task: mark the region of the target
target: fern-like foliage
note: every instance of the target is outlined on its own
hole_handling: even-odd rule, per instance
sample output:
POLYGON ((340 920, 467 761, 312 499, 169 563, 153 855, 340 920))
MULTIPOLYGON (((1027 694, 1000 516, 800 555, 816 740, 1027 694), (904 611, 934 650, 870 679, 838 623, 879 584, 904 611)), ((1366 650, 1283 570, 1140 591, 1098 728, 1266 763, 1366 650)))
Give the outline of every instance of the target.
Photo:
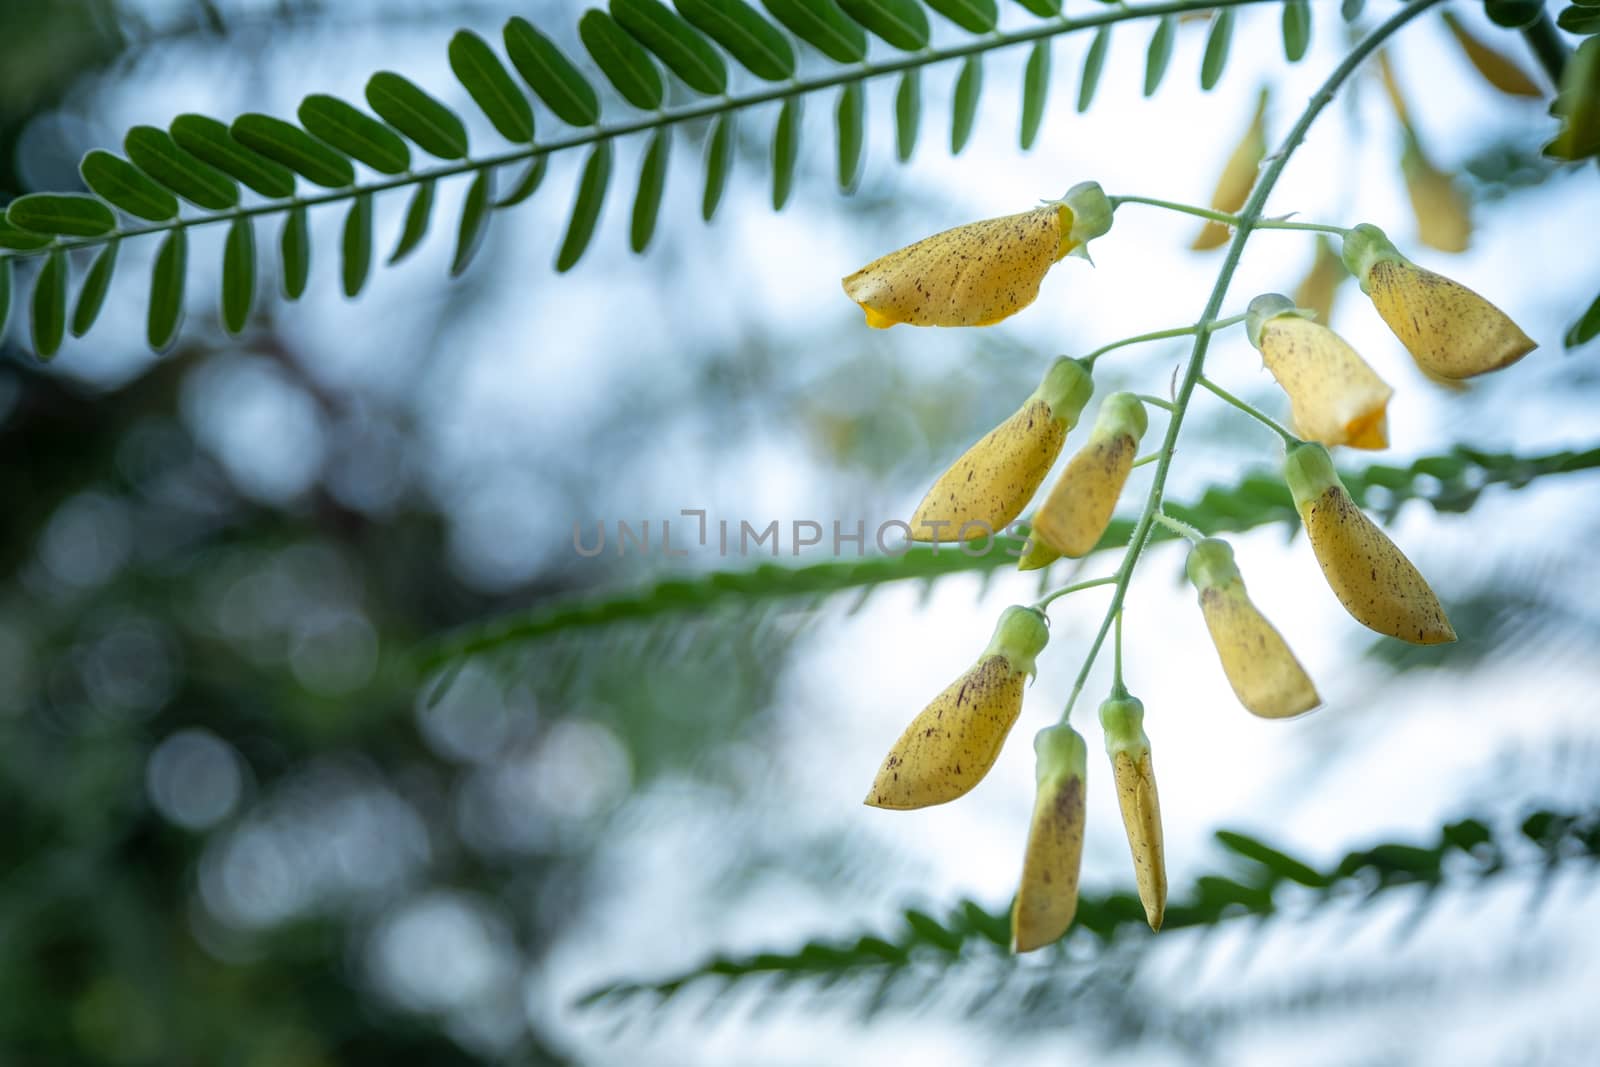
MULTIPOLYGON (((828 561, 800 566, 772 564, 664 579, 639 590, 540 607, 474 625, 429 644, 418 654, 421 667, 429 671, 477 654, 567 631, 680 613, 710 610, 727 604, 796 597, 819 599, 847 591, 863 592, 891 582, 936 580, 957 573, 990 573, 1015 565, 1023 542, 1001 536, 990 551, 972 556, 952 546, 910 545, 902 555, 828 561)), ((1355 501, 1390 519, 1407 501, 1421 501, 1440 512, 1467 512, 1488 486, 1519 488, 1543 477, 1600 468, 1600 447, 1532 456, 1484 452, 1460 446, 1448 453, 1419 459, 1406 467, 1378 464, 1340 474, 1355 501)), ((1276 523, 1297 524, 1299 519, 1290 494, 1278 472, 1259 471, 1245 475, 1237 484, 1208 489, 1192 504, 1167 503, 1167 513, 1213 533, 1236 532, 1276 523)), ((1132 534, 1133 521, 1121 518, 1110 525, 1099 549, 1121 547, 1132 534)), ((1156 527, 1151 539, 1176 537, 1164 527, 1156 527)))
MULTIPOLYGON (((1202 875, 1166 912, 1163 930, 1212 926, 1238 917, 1274 915, 1291 885, 1318 901, 1344 896, 1370 899, 1398 887, 1471 884, 1510 870, 1555 870, 1564 865, 1600 861, 1600 809, 1581 812, 1537 811, 1514 828, 1493 829, 1485 820, 1470 818, 1445 825, 1432 845, 1385 843, 1348 853, 1336 864, 1321 870, 1251 835, 1225 830, 1216 832, 1217 843, 1240 860, 1236 875, 1202 875)), ((984 957, 1009 959, 1010 925, 1009 910, 992 911, 965 899, 938 917, 917 909, 905 910, 901 927, 888 933, 811 941, 792 951, 716 956, 690 971, 655 980, 612 982, 582 997, 581 1005, 618 1005, 638 995, 668 998, 693 983, 716 978, 727 984, 763 977, 824 983, 852 977, 878 977, 882 989, 901 976, 984 957)), ((1104 954, 1117 938, 1148 937, 1143 908, 1135 894, 1081 894, 1073 929, 1053 950, 1058 961, 1070 957, 1078 962, 1104 954)))
MULTIPOLYGON (((865 139, 862 81, 896 75, 896 144, 902 162, 912 154, 921 128, 921 78, 924 67, 962 61, 951 132, 951 151, 960 152, 971 132, 982 83, 982 56, 995 50, 1028 45, 1020 139, 1029 148, 1039 132, 1050 84, 1050 42, 1080 30, 1096 30, 1079 86, 1079 111, 1092 101, 1115 23, 1158 19, 1144 81, 1147 96, 1165 74, 1177 17, 1214 10, 1201 83, 1211 89, 1225 66, 1235 7, 1270 0, 1174 0, 1065 17, 1059 0, 1016 0, 1037 22, 1001 32, 995 0, 925 0, 967 38, 934 48, 924 0, 763 0, 765 15, 744 0, 613 0, 580 16, 577 33, 590 62, 627 110, 609 114, 594 79, 549 36, 518 16, 505 23, 499 48, 467 29, 450 40, 447 55, 456 80, 506 145, 474 153, 463 118, 434 95, 398 72, 379 71, 365 85, 365 108, 322 92, 305 96, 292 120, 250 112, 227 122, 199 114, 181 114, 166 128, 142 124, 127 132, 121 154, 95 149, 78 168, 87 192, 41 192, 18 197, 0 215, 0 331, 13 304, 15 260, 39 259, 29 303, 32 347, 41 360, 55 356, 68 332, 80 337, 94 325, 115 278, 121 241, 142 236, 160 241, 151 279, 145 339, 157 351, 174 344, 185 316, 188 230, 211 224, 227 226, 219 307, 225 329, 242 331, 258 298, 256 225, 273 216, 282 219, 277 241, 281 293, 292 301, 306 289, 311 253, 307 209, 338 206, 344 209, 339 274, 345 296, 355 298, 368 284, 374 259, 373 199, 409 189, 406 219, 386 261, 394 264, 414 251, 431 226, 437 182, 458 177, 471 182, 457 225, 451 275, 466 271, 497 213, 530 199, 540 189, 550 155, 574 149, 588 152, 555 263, 558 272, 574 268, 589 246, 613 178, 613 143, 631 134, 651 135, 633 193, 628 242, 639 253, 653 240, 673 132, 690 121, 712 119, 701 206, 707 221, 716 213, 727 180, 735 116, 765 104, 779 104, 771 140, 772 202, 780 210, 789 199, 800 160, 801 103, 809 96, 836 89, 838 184, 848 193, 860 179, 865 139), (96 252, 73 298, 69 253, 96 252), (533 97, 565 128, 540 138, 533 97), (869 34, 901 55, 869 59, 869 34), (670 82, 680 86, 691 102, 668 107, 670 82), (821 73, 802 76, 801 61, 808 46, 821 73), (754 79, 741 89, 725 55, 754 79), (499 175, 510 167, 518 171, 498 192, 499 175)), ((1304 0, 1284 3, 1285 54, 1302 56, 1310 26, 1304 0)))

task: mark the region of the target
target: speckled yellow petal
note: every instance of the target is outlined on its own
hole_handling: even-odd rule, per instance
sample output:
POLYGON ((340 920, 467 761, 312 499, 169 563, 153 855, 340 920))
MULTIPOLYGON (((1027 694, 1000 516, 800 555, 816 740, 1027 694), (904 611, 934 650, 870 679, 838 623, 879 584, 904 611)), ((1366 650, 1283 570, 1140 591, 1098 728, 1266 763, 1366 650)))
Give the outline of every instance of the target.
POLYGON ((1142 404, 1130 393, 1115 393, 1102 404, 1095 428, 1085 446, 1073 457, 1034 518, 1033 536, 1054 552, 1074 559, 1092 552, 1104 534, 1131 471, 1139 443, 1148 423, 1142 404))
POLYGON ((1151 930, 1159 930, 1163 921, 1168 889, 1159 798, 1154 775, 1149 741, 1143 729, 1144 705, 1136 698, 1124 694, 1113 696, 1102 704, 1099 712, 1108 755, 1111 759, 1116 789, 1140 898, 1151 930))
POLYGON ((1508 95, 1537 98, 1543 95, 1539 87, 1525 71, 1506 55, 1486 44, 1470 33, 1452 12, 1444 11, 1442 17, 1473 66, 1489 84, 1508 95))
MULTIPOLYGON (((1251 122, 1226 163, 1212 195, 1210 206, 1214 210, 1233 214, 1242 208, 1256 180, 1266 149, 1264 117, 1268 98, 1267 90, 1262 90, 1251 122)), ((1227 242, 1230 230, 1225 224, 1208 220, 1191 246, 1192 250, 1203 251, 1219 247, 1227 242)))
POLYGON ((1076 913, 1085 819, 1086 747, 1082 737, 1064 723, 1041 731, 1035 738, 1037 790, 1024 859, 1022 875, 1012 914, 1012 942, 1014 952, 1028 952, 1055 942, 1067 931, 1076 913))
POLYGON ((984 326, 1003 320, 1034 302, 1044 276, 1057 261, 1109 230, 1112 208, 1097 183, 1087 182, 1074 187, 1062 200, 1049 202, 1032 210, 955 227, 885 255, 841 280, 845 293, 863 308, 869 326, 883 328, 899 323, 921 326, 984 326))
POLYGON ((1316 688, 1282 637, 1252 603, 1234 561, 1232 549, 1225 541, 1208 538, 1193 546, 1187 564, 1187 573, 1198 594, 1201 609, 1226 677, 1242 705, 1256 715, 1268 718, 1285 718, 1305 713, 1321 703, 1316 688))
POLYGON ((1379 228, 1364 223, 1345 238, 1343 258, 1378 312, 1425 372, 1440 379, 1461 380, 1509 366, 1534 350, 1536 344, 1501 310, 1472 290, 1448 278, 1417 266, 1401 256, 1379 228))
POLYGON ((1455 641, 1456 635, 1432 589, 1403 553, 1355 504, 1335 472, 1325 447, 1307 442, 1290 450, 1286 459, 1286 478, 1317 560, 1333 592, 1354 619, 1373 630, 1414 644, 1429 645, 1455 641))
POLYGON ((1318 234, 1316 242, 1316 251, 1310 268, 1293 295, 1294 306, 1315 312, 1315 321, 1330 325, 1338 289, 1349 276, 1330 238, 1325 234, 1318 234))
POLYGON ((1366 449, 1382 449, 1388 446, 1386 408, 1393 391, 1349 345, 1329 328, 1307 319, 1281 294, 1264 294, 1251 301, 1246 334, 1261 354, 1266 366, 1290 400, 1295 427, 1300 436, 1331 446, 1340 445, 1366 449))
POLYGON ((1428 158, 1414 133, 1407 128, 1402 159, 1402 171, 1407 191, 1418 226, 1418 238, 1424 245, 1446 253, 1459 253, 1466 250, 1470 242, 1472 227, 1468 202, 1451 177, 1437 168, 1428 158))
POLYGON ((1034 660, 1049 638, 1043 615, 1032 608, 1013 607, 1004 612, 989 645, 978 661, 947 687, 911 722, 886 756, 864 802, 870 806, 893 809, 914 809, 947 802, 968 793, 988 772, 1020 713, 1025 682, 1034 671, 1034 660))
POLYGON ((1092 392, 1092 378, 1080 362, 1065 358, 1056 360, 1040 385, 1020 409, 960 456, 929 489, 910 520, 910 540, 923 542, 981 540, 1004 529, 1022 512, 1037 491, 1059 455, 1067 433, 1076 422, 1092 392))

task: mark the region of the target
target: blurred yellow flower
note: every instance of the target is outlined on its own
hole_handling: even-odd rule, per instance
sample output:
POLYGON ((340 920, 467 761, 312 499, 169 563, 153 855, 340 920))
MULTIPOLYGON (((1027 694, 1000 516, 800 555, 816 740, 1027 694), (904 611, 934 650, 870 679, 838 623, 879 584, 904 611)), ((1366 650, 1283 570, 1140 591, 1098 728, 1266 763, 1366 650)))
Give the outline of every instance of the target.
POLYGON ((946 230, 877 259, 842 280, 845 293, 863 308, 868 326, 885 329, 898 323, 920 326, 985 326, 1001 321, 1033 303, 1045 275, 1054 264, 1071 252, 1087 258, 1087 242, 1109 231, 1113 209, 1098 184, 1086 182, 1073 187, 1066 196, 1026 212, 976 222, 946 230))
POLYGON ((1293 295, 1294 306, 1315 312, 1315 320, 1329 326, 1338 290, 1349 275, 1328 234, 1318 234, 1314 257, 1310 268, 1293 295))
POLYGON ((1163 921, 1168 888, 1159 800, 1152 764, 1149 740, 1143 729, 1144 708, 1141 701, 1123 692, 1104 701, 1099 710, 1108 755, 1112 761, 1115 784, 1141 902, 1152 930, 1159 930, 1163 921))
POLYGON ((1382 317, 1426 374, 1449 380, 1464 379, 1508 366, 1532 351, 1537 345, 1503 312, 1474 291, 1446 277, 1419 267, 1401 255, 1379 228, 1363 223, 1345 236, 1342 256, 1347 266, 1382 317))
POLYGON ((1515 96, 1538 98, 1544 94, 1529 75, 1509 57, 1488 45, 1469 32, 1452 12, 1447 10, 1442 13, 1444 21, 1472 65, 1489 84, 1504 93, 1515 96))
POLYGON ((1104 534, 1130 472, 1139 443, 1148 425, 1143 405, 1132 393, 1121 392, 1110 395, 1102 404, 1088 442, 1073 458, 1035 515, 1031 536, 1055 553, 1072 558, 1082 557, 1094 549, 1104 534))
POLYGON ((1333 592, 1353 618, 1370 629, 1413 644, 1428 645, 1455 641, 1456 635, 1432 589, 1403 553, 1355 504, 1334 469, 1326 448, 1316 443, 1303 443, 1288 450, 1285 466, 1286 479, 1317 560, 1333 592))
POLYGON ((1423 244, 1443 252, 1458 253, 1466 250, 1470 242, 1472 226, 1468 201, 1451 176, 1441 171, 1428 159, 1414 131, 1408 127, 1403 130, 1404 144, 1401 165, 1406 188, 1418 226, 1418 238, 1423 244))
POLYGON ((1264 363, 1290 399, 1295 427, 1300 435, 1330 446, 1341 445, 1364 449, 1387 448, 1386 408, 1393 391, 1349 345, 1330 329, 1310 320, 1282 294, 1263 294, 1249 304, 1246 335, 1262 355, 1264 363))
POLYGON ((914 809, 947 802, 968 793, 987 774, 1020 712, 1025 682, 1034 673, 1036 656, 1046 645, 1049 634, 1043 614, 1032 608, 1012 606, 1002 614, 989 645, 979 659, 933 699, 903 732, 883 761, 864 803, 870 806, 893 809, 914 809))
POLYGON ((1055 361, 1038 387, 1013 415, 972 446, 945 471, 924 496, 910 522, 910 539, 919 542, 979 540, 1005 529, 1027 506, 1056 460, 1069 430, 1075 425, 1094 388, 1089 370, 1081 362, 1064 357, 1055 361))
POLYGON ((1012 942, 1014 952, 1028 952, 1055 942, 1067 931, 1076 913, 1085 819, 1086 746, 1082 737, 1065 723, 1041 730, 1035 738, 1037 788, 1019 888, 1012 911, 1012 942))
MULTIPOLYGON (((1212 195, 1210 206, 1214 210, 1232 214, 1243 207, 1256 180, 1260 166, 1266 152, 1265 126, 1264 121, 1269 93, 1264 88, 1260 93, 1253 117, 1244 134, 1226 163, 1212 195)), ((1216 221, 1207 221, 1192 244, 1192 250, 1203 251, 1220 247, 1228 241, 1229 227, 1216 221)))

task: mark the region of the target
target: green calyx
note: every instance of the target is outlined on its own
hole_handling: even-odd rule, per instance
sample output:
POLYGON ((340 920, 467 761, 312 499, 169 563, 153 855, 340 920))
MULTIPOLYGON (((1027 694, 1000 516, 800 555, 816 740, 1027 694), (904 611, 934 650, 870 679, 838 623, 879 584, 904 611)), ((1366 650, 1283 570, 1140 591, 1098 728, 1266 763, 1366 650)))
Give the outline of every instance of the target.
POLYGON ((1203 592, 1209 589, 1220 589, 1243 580, 1235 563, 1233 549, 1226 541, 1215 538, 1206 538, 1192 547, 1186 562, 1186 574, 1197 591, 1203 592))
POLYGON ((1070 430, 1076 425, 1084 408, 1093 394, 1092 372, 1087 364, 1080 360, 1062 356, 1054 362, 1033 394, 1033 398, 1042 400, 1049 406, 1052 417, 1070 430))
POLYGON ((1381 229, 1371 224, 1364 223, 1356 226, 1344 236, 1341 256, 1343 263, 1359 283, 1364 293, 1369 292, 1367 278, 1373 266, 1382 261, 1389 260, 1405 264, 1410 264, 1381 229))
POLYGON ((1115 392, 1102 401, 1091 438, 1104 440, 1122 436, 1130 437, 1137 445, 1148 428, 1148 417, 1143 404, 1134 394, 1127 392, 1115 392))
POLYGON ((1018 571, 1029 571, 1041 569, 1058 560, 1061 555, 1032 534, 1032 517, 1028 521, 1030 533, 1023 552, 1019 559, 1018 571))
POLYGON ((1041 730, 1035 735, 1034 746, 1036 757, 1036 781, 1041 785, 1075 778, 1082 780, 1086 778, 1087 758, 1087 746, 1082 736, 1069 725, 1062 723, 1041 730))
POLYGON ((1303 507, 1319 499, 1330 487, 1337 487, 1342 491, 1344 487, 1333 466, 1329 452, 1323 445, 1312 442, 1301 442, 1287 450, 1285 460, 1285 480, 1298 507, 1303 507))
POLYGON ((1015 671, 1032 676, 1035 672, 1035 659, 1049 641, 1049 631, 1044 614, 1035 608, 1014 605, 1006 609, 1002 614, 984 656, 1003 655, 1015 671))
POLYGON ((1315 311, 1298 308, 1288 297, 1278 293, 1269 293, 1257 296, 1248 304, 1245 323, 1247 335, 1251 344, 1259 350, 1261 346, 1260 336, 1262 328, 1268 321, 1286 314, 1295 315, 1315 321, 1315 311))
POLYGON ((1149 740, 1143 729, 1144 706, 1138 698, 1123 693, 1109 698, 1100 705, 1099 716, 1104 733, 1107 753, 1114 758, 1118 753, 1125 753, 1136 759, 1150 752, 1149 740))
POLYGON ((1073 254, 1089 260, 1088 241, 1108 233, 1113 221, 1113 207, 1098 182, 1086 181, 1074 185, 1057 203, 1063 210, 1062 254, 1073 254))

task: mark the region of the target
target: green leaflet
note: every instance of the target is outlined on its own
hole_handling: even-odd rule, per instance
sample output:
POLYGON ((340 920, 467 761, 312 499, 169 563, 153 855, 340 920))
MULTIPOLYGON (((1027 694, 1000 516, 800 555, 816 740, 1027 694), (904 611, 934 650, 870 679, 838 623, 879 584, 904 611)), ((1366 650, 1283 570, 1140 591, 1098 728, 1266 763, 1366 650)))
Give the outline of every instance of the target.
POLYGON ((518 72, 539 97, 563 122, 576 127, 591 126, 599 120, 600 106, 595 90, 558 47, 523 18, 514 16, 506 24, 503 35, 508 57, 518 72))
POLYGON ((663 99, 664 87, 661 77, 645 50, 617 24, 611 16, 598 9, 586 10, 579 21, 579 35, 586 49, 616 90, 632 105, 643 110, 654 110, 660 107, 663 99))
POLYGON ((1061 12, 1061 0, 1015 0, 1019 4, 1031 13, 1040 17, 1051 17, 1058 16, 1061 12))
POLYGON ((763 0, 763 4, 769 13, 791 32, 837 63, 858 63, 866 59, 867 41, 864 30, 841 11, 835 0, 763 0))
POLYGON ((838 0, 838 6, 853 20, 892 46, 903 51, 917 51, 927 46, 930 38, 930 27, 926 16, 917 0, 838 0))
POLYGON ((1148 46, 1143 91, 1143 95, 1147 98, 1153 95, 1161 83, 1170 63, 1176 34, 1177 22, 1175 16, 1168 15, 1161 18, 1148 46))
POLYGON ((448 47, 449 63, 457 78, 502 137, 513 143, 522 144, 531 143, 534 136, 534 116, 530 105, 492 49, 482 38, 468 30, 460 30, 452 38, 448 47))
POLYGON ((98 198, 81 194, 32 193, 17 197, 6 208, 6 220, 15 227, 43 234, 85 237, 99 236, 111 232, 116 226, 116 219, 110 208, 98 198))
POLYGON ((1220 9, 1214 14, 1203 57, 1200 80, 1202 89, 1208 92, 1217 84, 1226 66, 1229 55, 1235 15, 1231 9, 1220 9))
POLYGON ((177 217, 179 210, 177 198, 129 162, 104 150, 95 149, 85 155, 79 166, 80 175, 90 190, 124 212, 148 221, 164 221, 177 217))
POLYGON ((781 210, 786 204, 791 193, 799 155, 802 106, 798 98, 790 97, 783 102, 777 121, 771 146, 773 173, 772 202, 774 210, 781 210))
POLYGON ((370 193, 362 192, 355 197, 346 216, 342 232, 341 251, 341 274, 343 290, 347 298, 353 299, 359 295, 370 274, 373 240, 372 199, 370 193))
POLYGON ((136 126, 127 133, 124 140, 124 152, 138 168, 155 181, 184 199, 205 210, 222 211, 236 206, 239 195, 237 186, 228 176, 179 147, 167 131, 151 126, 136 126))
POLYGON ((716 41, 753 75, 767 81, 783 81, 793 76, 796 68, 794 49, 787 38, 742 0, 674 0, 677 10, 695 27, 716 41))
POLYGON ((721 56, 682 18, 657 0, 610 0, 609 8, 612 16, 623 29, 655 55, 689 87, 703 95, 719 95, 727 90, 727 70, 721 56))
POLYGON ((1030 150, 1036 140, 1041 123, 1048 94, 1050 78, 1050 43, 1048 39, 1040 39, 1031 49, 1024 73, 1023 100, 1020 133, 1020 145, 1025 150, 1030 150))
MULTIPOLYGON (((90 330, 102 308, 112 280, 120 244, 120 238, 114 238, 105 244, 96 256, 80 289, 70 325, 73 336, 82 337, 90 330)), ((0 313, 0 333, 4 327, 4 315, 0 313)))
POLYGON ((409 202, 401 234, 388 262, 393 265, 408 255, 422 242, 430 224, 435 192, 435 179, 427 179, 416 187, 409 202))
POLYGON ((14 274, 12 256, 0 257, 0 337, 3 337, 9 318, 10 310, 13 302, 14 274))
POLYGON ((55 249, 49 254, 35 279, 32 302, 31 333, 34 350, 40 361, 48 361, 58 352, 65 334, 68 264, 63 250, 55 249))
POLYGON ((355 172, 349 159, 293 124, 275 117, 258 113, 246 113, 236 118, 230 129, 234 138, 248 148, 286 167, 317 185, 329 188, 341 188, 354 184, 355 172))
POLYGON ((636 254, 645 252, 654 235, 664 188, 671 142, 670 130, 660 129, 652 138, 643 161, 634 203, 630 228, 630 247, 636 254))
POLYGON ((980 56, 974 55, 967 58, 962 67, 955 86, 952 113, 951 140, 951 153, 958 156, 970 139, 982 88, 982 62, 980 56))
POLYGON ((836 107, 837 153, 837 176, 840 189, 847 193, 854 192, 862 173, 865 113, 865 95, 860 82, 851 82, 842 87, 836 107))
POLYGON ((920 127, 921 107, 920 72, 918 68, 911 68, 902 73, 895 96, 895 124, 897 158, 903 163, 909 160, 914 152, 920 127))
POLYGON ((0 212, 0 249, 8 249, 22 251, 31 251, 44 248, 52 244, 53 238, 45 235, 36 234, 16 228, 6 221, 4 214, 0 212))
POLYGON ((486 168, 479 171, 468 189, 458 227, 457 242, 450 269, 450 277, 459 277, 467 268, 479 249, 486 234, 493 201, 492 170, 486 168))
POLYGON ((494 206, 498 209, 505 209, 518 205, 532 196, 542 183, 548 169, 549 155, 541 153, 529 163, 511 190, 503 197, 496 201, 494 206))
POLYGON ((998 16, 995 0, 926 0, 927 5, 970 33, 980 34, 990 32, 996 27, 998 16))
POLYGON ((718 116, 707 144, 705 167, 706 171, 702 202, 702 217, 707 223, 713 218, 724 192, 733 157, 734 117, 732 111, 718 116))
MULTIPOLYGON (((389 127, 342 100, 326 94, 314 94, 304 98, 297 111, 299 121, 309 133, 333 148, 383 174, 396 175, 404 173, 411 165, 410 151, 405 141, 389 127)), ((299 172, 299 167, 279 157, 275 157, 299 172)))
POLYGON ((304 205, 296 204, 291 209, 284 222, 280 242, 280 252, 282 268, 281 280, 283 296, 290 301, 296 300, 303 294, 308 280, 310 265, 310 246, 307 215, 304 205))
POLYGON ((574 207, 556 262, 556 270, 564 274, 578 263, 590 243, 602 209, 610 178, 613 150, 611 142, 607 140, 596 144, 591 151, 580 180, 574 207))
POLYGON ((254 303, 256 284, 256 257, 253 227, 249 218, 241 216, 232 220, 225 240, 221 287, 221 308, 224 327, 230 334, 241 333, 247 322, 254 303))
POLYGON ((1111 27, 1107 24, 1098 30, 1087 52, 1081 79, 1077 105, 1077 110, 1080 114, 1086 112, 1092 103, 1102 72, 1109 44, 1111 27))
POLYGON ((157 352, 163 352, 171 346, 177 337, 184 313, 187 255, 187 238, 185 228, 177 228, 167 233, 159 249, 152 268, 152 277, 147 317, 147 340, 150 347, 157 352))
POLYGON ((388 71, 380 71, 369 79, 365 91, 368 103, 378 115, 425 151, 441 159, 452 160, 464 158, 468 151, 468 137, 462 121, 448 108, 401 75, 388 71))
POLYGON ((180 147, 263 196, 272 199, 283 199, 292 196, 295 190, 294 174, 287 168, 244 146, 234 139, 228 126, 218 120, 198 114, 183 114, 174 119, 170 126, 171 136, 180 147))
POLYGON ((1600 334, 1600 295, 1598 295, 1583 315, 1573 324, 1564 337, 1564 346, 1570 349, 1585 344, 1600 334))
POLYGON ((1298 62, 1305 54, 1309 45, 1312 23, 1312 14, 1309 0, 1287 0, 1282 10, 1282 34, 1285 55, 1289 62, 1298 62))

